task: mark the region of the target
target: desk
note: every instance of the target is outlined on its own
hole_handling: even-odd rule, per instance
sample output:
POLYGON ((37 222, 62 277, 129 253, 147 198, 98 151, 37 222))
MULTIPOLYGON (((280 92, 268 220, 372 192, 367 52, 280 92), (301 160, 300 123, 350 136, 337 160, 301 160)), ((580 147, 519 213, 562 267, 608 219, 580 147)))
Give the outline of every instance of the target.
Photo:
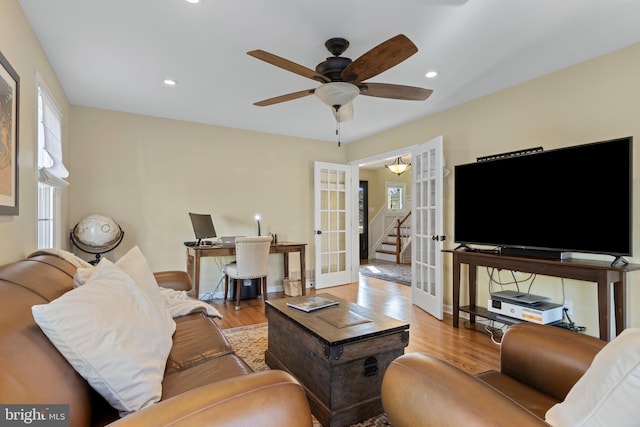
MULTIPOLYGON (((187 247, 187 272, 191 280, 195 293, 196 298, 199 298, 200 260, 203 257, 235 256, 235 246, 213 245, 193 247, 187 247)), ((289 277, 289 259, 288 254, 294 252, 298 252, 300 257, 301 281, 302 295, 306 295, 305 251, 305 243, 278 242, 277 244, 271 244, 270 254, 283 254, 284 264, 284 272, 285 276, 289 277)))
POLYGON ((555 260, 506 256, 493 253, 462 251, 463 250, 443 250, 453 254, 453 326, 457 328, 459 324, 459 312, 463 311, 469 313, 470 322, 474 323, 476 314, 482 317, 489 312, 481 307, 476 307, 477 286, 476 281, 478 266, 483 266, 536 274, 593 282, 597 284, 599 330, 600 339, 608 341, 612 340, 611 331, 611 326, 615 324, 617 336, 626 326, 626 273, 640 269, 640 265, 629 264, 620 266, 612 266, 606 262, 573 259, 555 260), (461 264, 468 264, 468 270, 469 306, 460 307, 460 276, 461 264), (613 290, 614 312, 611 314, 611 283, 613 283, 613 290))

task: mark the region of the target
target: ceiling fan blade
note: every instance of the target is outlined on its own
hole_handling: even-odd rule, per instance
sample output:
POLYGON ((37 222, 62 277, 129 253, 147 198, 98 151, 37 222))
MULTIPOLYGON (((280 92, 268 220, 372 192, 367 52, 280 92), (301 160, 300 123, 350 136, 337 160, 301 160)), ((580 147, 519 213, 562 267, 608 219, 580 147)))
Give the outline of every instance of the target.
POLYGON ((414 100, 419 101, 426 100, 433 92, 433 90, 418 87, 380 83, 365 83, 360 84, 361 91, 360 94, 362 95, 385 98, 404 100, 414 100))
POLYGON ((296 74, 324 83, 330 81, 328 78, 311 69, 295 63, 293 62, 262 50, 253 50, 246 53, 251 56, 296 74))
POLYGON ((410 57, 419 50, 414 43, 402 34, 399 34, 373 48, 355 60, 342 71, 341 76, 342 80, 349 82, 361 82, 377 75, 389 69, 410 57))
POLYGON ((279 96, 267 99, 255 103, 252 105, 261 106, 267 106, 300 98, 313 94, 315 91, 315 89, 309 89, 300 91, 279 96))
POLYGON ((343 122, 347 121, 352 120, 354 115, 353 104, 354 103, 350 102, 345 104, 340 107, 337 112, 333 107, 331 110, 337 122, 343 122))

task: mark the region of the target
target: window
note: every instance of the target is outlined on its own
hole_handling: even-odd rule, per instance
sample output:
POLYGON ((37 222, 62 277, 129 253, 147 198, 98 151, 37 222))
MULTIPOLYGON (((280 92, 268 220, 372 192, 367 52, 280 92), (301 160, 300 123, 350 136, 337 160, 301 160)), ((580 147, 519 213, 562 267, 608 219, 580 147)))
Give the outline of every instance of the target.
POLYGON ((54 231, 54 206, 56 201, 54 188, 48 185, 38 182, 38 243, 38 249, 55 247, 53 229, 54 231))
POLYGON ((404 183, 391 183, 387 182, 386 185, 386 205, 388 210, 393 210, 395 211, 404 209, 406 196, 405 191, 406 187, 404 183))
POLYGON ((38 118, 37 123, 38 157, 37 162, 38 166, 37 235, 37 244, 38 248, 60 247, 61 226, 60 221, 60 190, 69 185, 64 179, 68 176, 68 172, 62 162, 61 115, 60 110, 42 81, 38 77, 37 84, 38 118))

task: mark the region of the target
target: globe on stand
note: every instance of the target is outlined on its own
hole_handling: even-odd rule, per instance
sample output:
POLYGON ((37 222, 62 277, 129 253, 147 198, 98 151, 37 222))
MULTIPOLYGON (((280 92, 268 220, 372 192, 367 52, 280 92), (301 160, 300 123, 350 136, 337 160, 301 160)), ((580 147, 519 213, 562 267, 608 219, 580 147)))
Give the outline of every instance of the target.
POLYGON ((76 247, 84 252, 96 255, 95 260, 89 262, 93 265, 97 264, 100 260, 101 255, 114 249, 123 241, 124 233, 120 226, 111 218, 105 215, 93 214, 84 218, 74 226, 70 234, 71 241, 76 247))

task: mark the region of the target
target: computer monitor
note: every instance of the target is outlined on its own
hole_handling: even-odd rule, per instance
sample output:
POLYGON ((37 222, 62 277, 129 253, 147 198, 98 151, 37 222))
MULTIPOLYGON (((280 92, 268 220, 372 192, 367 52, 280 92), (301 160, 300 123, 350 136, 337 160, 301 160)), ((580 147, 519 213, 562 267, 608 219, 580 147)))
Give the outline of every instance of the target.
POLYGON ((202 239, 217 237, 215 229, 213 223, 212 218, 210 214, 205 214, 189 213, 189 214, 197 242, 197 245, 200 245, 202 239))

